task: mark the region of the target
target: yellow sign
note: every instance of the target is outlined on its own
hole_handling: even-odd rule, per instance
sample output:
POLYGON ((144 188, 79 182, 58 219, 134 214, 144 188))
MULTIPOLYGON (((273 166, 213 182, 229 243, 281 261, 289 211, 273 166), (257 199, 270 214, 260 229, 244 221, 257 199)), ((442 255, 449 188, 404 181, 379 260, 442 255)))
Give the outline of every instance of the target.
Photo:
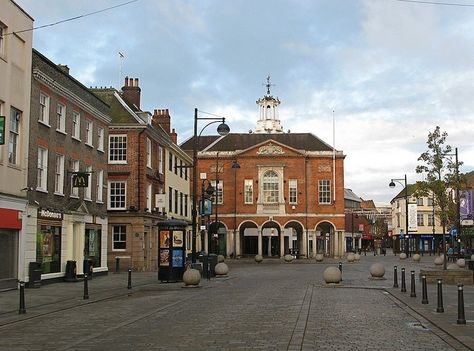
POLYGON ((86 173, 76 172, 78 173, 74 173, 72 177, 72 186, 75 187, 88 187, 89 179, 89 175, 90 174, 86 173))

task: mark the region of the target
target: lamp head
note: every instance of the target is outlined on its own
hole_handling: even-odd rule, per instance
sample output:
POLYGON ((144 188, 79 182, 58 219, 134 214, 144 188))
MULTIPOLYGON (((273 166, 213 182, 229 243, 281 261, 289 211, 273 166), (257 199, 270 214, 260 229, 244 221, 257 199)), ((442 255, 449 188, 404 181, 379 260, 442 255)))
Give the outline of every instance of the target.
POLYGON ((219 135, 224 136, 230 133, 230 127, 224 122, 223 122, 217 127, 217 131, 219 135))
POLYGON ((207 188, 206 190, 206 194, 209 196, 213 195, 214 191, 214 187, 209 183, 207 188))
POLYGON ((389 187, 391 188, 394 188, 396 185, 393 180, 389 183, 389 187))
POLYGON ((239 163, 235 160, 233 160, 232 165, 232 169, 239 169, 241 168, 239 163))

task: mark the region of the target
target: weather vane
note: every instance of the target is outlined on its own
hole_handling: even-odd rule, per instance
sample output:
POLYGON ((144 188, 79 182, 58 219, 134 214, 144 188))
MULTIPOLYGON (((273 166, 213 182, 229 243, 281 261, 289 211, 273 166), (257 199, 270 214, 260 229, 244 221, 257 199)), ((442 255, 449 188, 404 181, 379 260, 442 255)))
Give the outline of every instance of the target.
POLYGON ((265 85, 267 88, 267 95, 268 95, 272 94, 270 92, 270 88, 271 86, 275 86, 275 84, 271 84, 270 81, 270 76, 269 74, 266 78, 267 82, 265 85))

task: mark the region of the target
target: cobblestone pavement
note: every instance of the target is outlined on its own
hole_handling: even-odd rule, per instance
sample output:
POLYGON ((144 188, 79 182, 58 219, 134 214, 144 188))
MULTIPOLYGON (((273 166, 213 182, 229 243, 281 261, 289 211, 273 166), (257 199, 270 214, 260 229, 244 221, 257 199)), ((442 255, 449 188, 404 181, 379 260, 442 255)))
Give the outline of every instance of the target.
POLYGON ((229 277, 201 281, 201 288, 191 289, 182 288, 182 283, 158 283, 155 273, 133 273, 133 290, 126 289, 126 274, 111 274, 93 279, 89 284, 89 300, 82 300, 82 283, 59 283, 26 290, 26 314, 18 315, 18 291, 0 292, 0 350, 269 350, 474 350, 474 286, 466 286, 464 296, 467 325, 457 325, 457 291, 455 286, 444 286, 444 313, 436 313, 436 285, 428 285, 430 305, 421 305, 421 286, 417 286, 418 298, 410 297, 410 282, 407 281, 408 294, 393 288, 393 265, 403 266, 409 271, 432 266, 433 257, 425 256, 420 264, 399 260, 393 255, 383 256, 363 256, 361 262, 352 264, 343 263, 343 282, 337 286, 329 286, 323 283, 322 272, 330 265, 337 265, 339 261, 327 260, 321 265, 309 260, 299 260, 287 265, 279 260, 266 260, 260 265, 250 260, 228 261, 230 268, 229 277), (375 262, 384 263, 387 280, 369 280, 369 266, 375 262))

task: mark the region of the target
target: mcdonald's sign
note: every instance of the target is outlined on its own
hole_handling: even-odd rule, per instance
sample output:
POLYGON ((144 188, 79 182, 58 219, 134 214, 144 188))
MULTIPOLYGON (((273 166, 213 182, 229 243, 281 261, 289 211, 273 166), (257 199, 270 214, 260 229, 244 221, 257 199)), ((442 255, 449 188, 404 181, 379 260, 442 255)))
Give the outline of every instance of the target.
POLYGON ((75 172, 77 173, 73 173, 72 180, 72 186, 75 187, 88 187, 89 181, 89 174, 84 172, 75 172))

